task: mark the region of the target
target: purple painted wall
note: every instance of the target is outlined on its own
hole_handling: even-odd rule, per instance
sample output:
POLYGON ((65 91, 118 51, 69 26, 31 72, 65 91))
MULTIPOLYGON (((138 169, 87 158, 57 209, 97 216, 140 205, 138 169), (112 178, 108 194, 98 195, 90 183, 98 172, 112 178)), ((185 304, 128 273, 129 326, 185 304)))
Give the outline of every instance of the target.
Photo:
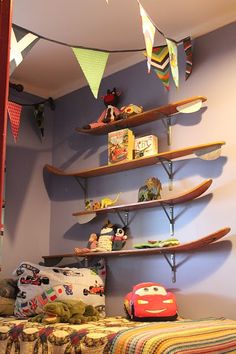
MULTIPOLYGON (((214 182, 206 196, 175 208, 175 236, 184 242, 197 238, 229 225, 232 229, 230 236, 221 242, 193 253, 177 256, 177 281, 173 285, 171 281, 171 271, 163 256, 125 257, 110 259, 107 286, 107 314, 123 314, 123 297, 135 283, 146 281, 157 281, 176 292, 180 315, 194 318, 208 316, 224 316, 236 319, 236 287, 233 277, 235 266, 235 234, 236 220, 234 216, 236 193, 235 118, 236 46, 235 41, 236 23, 197 39, 194 44, 194 72, 188 81, 184 82, 184 56, 180 55, 181 82, 178 91, 172 86, 169 94, 165 92, 160 82, 154 74, 148 75, 145 61, 102 80, 100 94, 104 94, 107 88, 116 87, 123 91, 121 104, 135 103, 143 105, 147 109, 196 95, 205 95, 208 99, 206 107, 196 114, 175 116, 171 149, 179 148, 221 140, 225 140, 226 144, 222 150, 222 157, 214 161, 204 161, 191 156, 174 162, 174 192, 181 192, 198 184, 207 178, 213 178, 214 182)), ((73 252, 74 247, 84 247, 91 232, 99 232, 105 218, 100 217, 85 225, 78 224, 72 213, 83 208, 83 193, 78 183, 71 177, 61 177, 45 174, 45 186, 43 178, 43 166, 45 162, 69 170, 80 170, 106 164, 107 158, 107 136, 94 137, 75 133, 76 126, 82 126, 96 119, 104 108, 102 101, 94 99, 88 86, 58 100, 54 120, 52 150, 50 127, 46 144, 41 145, 29 120, 22 118, 22 129, 16 147, 9 136, 7 157, 9 173, 7 183, 7 199, 9 206, 6 213, 7 227, 7 237, 4 243, 6 269, 12 269, 23 259, 37 262, 41 260, 41 255, 73 252), (9 255, 14 255, 11 261, 9 255)), ((114 197, 117 192, 121 192, 120 202, 136 202, 138 189, 148 176, 157 176, 163 182, 163 196, 168 193, 168 177, 160 165, 88 179, 89 198, 99 199, 105 196, 114 197)), ((132 220, 127 248, 131 247, 135 243, 151 239, 164 239, 169 237, 169 222, 161 208, 130 214, 132 220)), ((134 129, 135 135, 158 134, 160 152, 168 149, 163 122, 155 122, 134 129)), ((113 215, 109 218, 114 222, 119 222, 118 218, 113 215)), ((52 123, 50 111, 47 125, 52 123)))
MULTIPOLYGON (((41 143, 34 117, 34 112, 33 107, 23 107, 22 112, 18 139, 15 145, 10 127, 10 123, 8 120, 7 146, 6 167, 7 167, 6 186, 5 232, 3 244, 3 271, 2 276, 11 276, 12 272, 21 261, 28 260, 36 263, 42 260, 41 255, 49 252, 50 210, 51 204, 45 189, 43 174, 43 168, 44 164, 51 160, 52 125, 53 121, 53 113, 46 104, 45 111, 45 140, 41 143)), ((11 100, 23 103, 36 103, 43 99, 23 93, 17 94, 16 91, 11 94, 11 100)))
MULTIPOLYGON (((175 116, 173 131, 172 149, 216 141, 226 140, 226 144, 223 148, 221 157, 214 161, 204 161, 191 156, 174 163, 174 192, 181 192, 198 184, 208 177, 215 181, 207 194, 203 197, 175 208, 175 235, 182 243, 208 234, 229 225, 232 229, 230 236, 222 242, 192 253, 177 256, 178 271, 176 284, 172 284, 170 267, 162 256, 124 257, 109 260, 107 304, 108 314, 123 314, 123 297, 135 283, 146 281, 156 281, 175 291, 180 314, 187 317, 224 316, 236 319, 235 283, 231 276, 236 264, 234 251, 236 222, 234 215, 236 187, 235 170, 236 161, 235 150, 235 92, 236 72, 235 68, 236 50, 235 38, 236 23, 197 39, 194 44, 194 72, 188 81, 184 82, 184 55, 180 54, 180 88, 177 90, 172 86, 169 94, 165 92, 160 82, 154 74, 148 75, 145 61, 104 79, 101 85, 100 95, 104 94, 107 88, 117 87, 123 92, 121 104, 133 103, 142 105, 147 109, 196 95, 205 95, 208 99, 206 107, 197 113, 175 116)), ((57 116, 54 122, 53 165, 70 170, 80 170, 106 164, 107 158, 107 136, 94 137, 76 133, 75 128, 95 120, 104 108, 102 101, 94 99, 87 86, 57 101, 57 116)), ((50 195, 52 202, 50 254, 73 252, 73 247, 84 247, 91 232, 98 232, 105 218, 100 217, 85 225, 79 225, 71 214, 83 208, 83 194, 78 183, 72 178, 51 176, 52 184, 50 195)), ((155 166, 89 179, 88 184, 89 198, 99 199, 105 196, 114 197, 117 192, 121 192, 120 202, 136 202, 138 189, 149 176, 158 176, 164 185, 162 196, 168 194, 168 178, 160 164, 155 166)), ((130 214, 132 220, 127 248, 132 248, 132 244, 150 239, 164 239, 169 237, 169 222, 161 208, 130 214)), ((156 122, 133 129, 136 135, 155 134, 159 137, 159 151, 168 149, 165 131, 162 122, 156 122)), ((119 223, 119 218, 111 214, 110 221, 119 223)))

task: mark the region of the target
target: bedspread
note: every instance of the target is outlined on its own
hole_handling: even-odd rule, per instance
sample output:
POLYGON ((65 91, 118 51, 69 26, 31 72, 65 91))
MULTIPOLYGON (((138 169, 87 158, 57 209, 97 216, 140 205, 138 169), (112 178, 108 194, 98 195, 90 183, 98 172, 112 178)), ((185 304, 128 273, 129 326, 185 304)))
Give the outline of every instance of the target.
POLYGON ((236 353, 236 321, 225 319, 205 319, 196 321, 194 320, 182 320, 171 322, 159 322, 151 323, 133 322, 121 317, 109 317, 96 322, 91 322, 81 325, 73 325, 60 323, 46 326, 39 323, 28 322, 27 320, 17 320, 13 318, 0 318, 0 354, 90 354, 159 354, 179 354, 236 353))

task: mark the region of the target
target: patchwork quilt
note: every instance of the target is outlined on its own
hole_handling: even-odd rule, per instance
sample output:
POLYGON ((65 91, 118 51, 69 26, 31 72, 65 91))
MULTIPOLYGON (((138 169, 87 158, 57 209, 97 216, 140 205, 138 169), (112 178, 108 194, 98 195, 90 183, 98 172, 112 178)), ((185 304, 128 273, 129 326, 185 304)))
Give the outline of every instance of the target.
POLYGON ((236 321, 220 318, 214 318, 200 320, 184 320, 165 322, 133 322, 124 318, 118 317, 111 317, 81 325, 72 325, 61 323, 46 326, 42 324, 29 322, 26 320, 17 320, 14 317, 10 318, 0 318, 0 354, 70 354, 85 354, 89 353, 104 354, 190 354, 225 353, 236 353, 236 321))

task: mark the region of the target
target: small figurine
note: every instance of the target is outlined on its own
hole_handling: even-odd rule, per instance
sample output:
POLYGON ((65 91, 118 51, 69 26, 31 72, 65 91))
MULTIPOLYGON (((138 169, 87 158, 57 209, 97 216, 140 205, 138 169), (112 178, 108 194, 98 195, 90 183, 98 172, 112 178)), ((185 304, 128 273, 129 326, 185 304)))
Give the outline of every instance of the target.
POLYGON ((85 202, 85 209, 88 210, 92 210, 92 202, 93 202, 90 198, 90 201, 88 198, 85 202))
POLYGON ((101 201, 101 208, 107 208, 107 207, 112 205, 116 203, 120 195, 120 194, 119 192, 114 200, 113 198, 113 200, 107 197, 102 198, 101 201))
POLYGON ((121 113, 117 116, 115 120, 126 119, 134 115, 139 114, 143 112, 143 108, 144 107, 133 104, 128 104, 130 105, 125 106, 120 109, 121 113))
POLYGON ((162 188, 162 187, 161 183, 159 179, 154 177, 150 177, 145 181, 145 185, 140 187, 139 189, 138 196, 138 202, 148 201, 152 200, 156 200, 161 198, 160 192, 162 188))
POLYGON ((89 250, 93 250, 93 249, 97 248, 98 244, 98 237, 96 233, 92 233, 89 238, 88 244, 87 246, 89 250))
POLYGON ((115 234, 114 235, 112 242, 112 250, 114 251, 121 250, 124 246, 126 242, 127 238, 126 231, 126 227, 122 227, 118 225, 114 225, 113 228, 115 234))
POLYGON ((101 208, 101 204, 100 201, 94 201, 92 204, 92 210, 96 210, 101 208))

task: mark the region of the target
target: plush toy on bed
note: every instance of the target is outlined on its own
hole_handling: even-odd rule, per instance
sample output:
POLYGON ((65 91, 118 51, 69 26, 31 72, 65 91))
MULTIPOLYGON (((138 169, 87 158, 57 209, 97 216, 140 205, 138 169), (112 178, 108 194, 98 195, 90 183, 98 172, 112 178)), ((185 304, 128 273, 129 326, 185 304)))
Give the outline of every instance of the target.
POLYGON ((129 318, 138 321, 169 321, 177 319, 177 309, 175 297, 173 293, 167 292, 165 288, 161 285, 157 283, 149 282, 141 283, 134 286, 131 292, 130 292, 125 296, 124 303, 125 310, 129 318))
POLYGON ((97 321, 100 317, 98 311, 91 305, 87 305, 83 302, 79 300, 65 300, 63 301, 56 301, 47 303, 43 308, 43 313, 35 316, 30 319, 30 321, 35 322, 41 322, 50 324, 52 323, 56 323, 63 322, 61 323, 69 322, 67 323, 77 324, 86 323, 90 321, 97 321))

